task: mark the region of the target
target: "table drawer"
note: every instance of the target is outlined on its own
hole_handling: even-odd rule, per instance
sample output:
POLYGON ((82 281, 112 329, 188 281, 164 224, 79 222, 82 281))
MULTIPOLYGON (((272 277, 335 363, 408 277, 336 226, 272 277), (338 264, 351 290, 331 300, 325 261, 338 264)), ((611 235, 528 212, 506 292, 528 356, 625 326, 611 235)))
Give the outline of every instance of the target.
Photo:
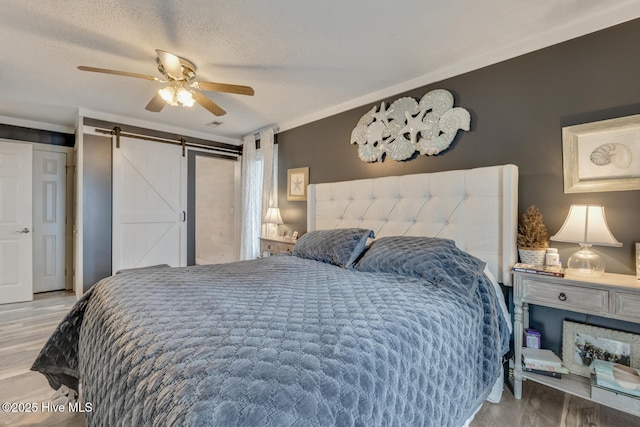
POLYGON ((640 295, 626 292, 615 292, 615 306, 616 314, 634 319, 637 321, 640 321, 640 295))
POLYGON ((538 303, 572 311, 586 312, 590 313, 594 312, 605 314, 609 312, 609 292, 606 290, 595 289, 584 287, 570 286, 525 279, 522 283, 522 297, 533 304, 538 303))
POLYGON ((289 243, 272 241, 261 241, 261 252, 270 252, 271 254, 286 253, 286 252, 291 253, 293 248, 293 244, 289 243))

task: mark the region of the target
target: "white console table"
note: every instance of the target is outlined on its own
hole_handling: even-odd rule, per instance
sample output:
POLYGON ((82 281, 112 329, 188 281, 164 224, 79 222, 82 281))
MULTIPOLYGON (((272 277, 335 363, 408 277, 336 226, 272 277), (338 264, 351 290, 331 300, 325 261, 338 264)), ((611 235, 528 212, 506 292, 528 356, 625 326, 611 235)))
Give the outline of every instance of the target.
POLYGON ((524 329, 529 328, 529 304, 538 305, 637 323, 640 323, 640 281, 636 280, 636 276, 606 273, 597 277, 580 276, 569 273, 563 277, 548 276, 529 273, 513 272, 514 307, 514 345, 515 349, 514 364, 514 396, 519 400, 522 395, 522 380, 531 380, 580 397, 640 416, 640 399, 637 405, 621 405, 604 397, 591 395, 590 379, 573 374, 563 375, 562 380, 522 371, 521 359, 524 329))

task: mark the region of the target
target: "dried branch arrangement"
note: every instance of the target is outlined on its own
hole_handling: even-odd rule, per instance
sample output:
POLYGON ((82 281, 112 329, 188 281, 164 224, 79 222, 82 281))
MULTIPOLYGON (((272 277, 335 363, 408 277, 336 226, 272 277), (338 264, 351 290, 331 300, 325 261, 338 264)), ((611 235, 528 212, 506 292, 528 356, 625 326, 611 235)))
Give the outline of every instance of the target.
POLYGON ((518 226, 517 244, 519 248, 544 248, 548 247, 549 241, 549 234, 547 229, 543 222, 543 216, 539 209, 532 205, 525 211, 520 220, 518 226))

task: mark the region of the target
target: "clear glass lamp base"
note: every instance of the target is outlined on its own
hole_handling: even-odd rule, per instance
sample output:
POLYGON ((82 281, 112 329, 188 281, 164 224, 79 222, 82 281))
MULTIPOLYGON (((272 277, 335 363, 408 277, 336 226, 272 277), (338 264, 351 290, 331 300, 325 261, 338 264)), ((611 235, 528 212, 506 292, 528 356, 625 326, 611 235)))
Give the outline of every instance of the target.
POLYGON ((572 273, 588 276, 598 276, 604 273, 605 269, 605 263, 601 256, 595 252, 591 250, 591 245, 585 244, 581 244, 581 249, 570 256, 566 267, 571 270, 572 273))

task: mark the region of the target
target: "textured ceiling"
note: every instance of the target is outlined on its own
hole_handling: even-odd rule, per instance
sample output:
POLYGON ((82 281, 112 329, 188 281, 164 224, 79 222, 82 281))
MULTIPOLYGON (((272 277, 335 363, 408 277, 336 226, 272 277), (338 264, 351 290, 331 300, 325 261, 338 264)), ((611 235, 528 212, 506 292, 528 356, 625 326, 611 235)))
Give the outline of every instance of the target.
POLYGON ((45 128, 73 129, 78 112, 95 118, 128 120, 131 124, 181 130, 186 134, 235 142, 243 135, 273 124, 285 129, 435 81, 639 17, 640 1, 562 0, 515 1, 511 0, 402 0, 394 1, 360 0, 343 1, 257 0, 134 0, 3 0, 0 16, 0 122, 25 123, 45 128), (215 93, 207 94, 228 113, 218 119, 196 104, 193 108, 166 107, 158 114, 143 109, 161 84, 145 80, 78 71, 76 66, 83 65, 121 70, 161 77, 155 66, 155 49, 161 49, 192 60, 198 67, 198 80, 247 85, 255 88, 255 97, 215 93), (223 123, 214 129, 205 125, 214 119, 223 123))

